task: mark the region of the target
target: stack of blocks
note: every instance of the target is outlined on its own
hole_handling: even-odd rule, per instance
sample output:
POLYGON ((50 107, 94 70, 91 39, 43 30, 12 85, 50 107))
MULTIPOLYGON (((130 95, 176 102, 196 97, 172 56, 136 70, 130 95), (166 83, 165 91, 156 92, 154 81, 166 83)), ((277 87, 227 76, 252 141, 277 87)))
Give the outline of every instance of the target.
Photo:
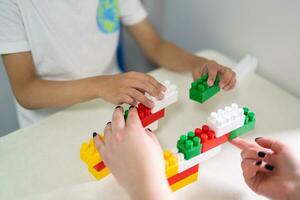
MULTIPOLYGON (((195 129, 181 136, 177 142, 177 147, 175 151, 165 150, 164 153, 166 178, 173 192, 197 180, 198 178, 199 164, 204 161, 218 154, 221 150, 221 145, 226 142, 230 141, 243 134, 253 129, 256 121, 254 112, 250 112, 248 108, 239 108, 237 104, 232 104, 232 105, 211 113, 208 119, 207 124, 195 129)), ((164 117, 165 108, 171 104, 177 101, 178 95, 175 85, 172 85, 169 81, 165 81, 164 84, 167 89, 164 99, 160 101, 158 101, 152 97, 150 98, 155 102, 155 106, 152 110, 139 103, 137 107, 139 116, 143 126, 145 128, 158 125, 158 120, 164 117)), ((110 173, 108 169, 103 162, 101 157, 96 150, 92 139, 87 143, 83 143, 80 152, 80 157, 86 164, 90 172, 98 180, 106 176, 110 173)), ((198 99, 203 100, 211 97, 216 89, 204 87, 205 89, 203 94, 198 99)), ((207 74, 196 84, 200 83, 203 84, 203 80, 207 81, 207 74)), ((128 114, 128 110, 126 110, 124 116, 126 120, 128 114)), ((219 80, 217 80, 214 86, 217 86, 219 80)))

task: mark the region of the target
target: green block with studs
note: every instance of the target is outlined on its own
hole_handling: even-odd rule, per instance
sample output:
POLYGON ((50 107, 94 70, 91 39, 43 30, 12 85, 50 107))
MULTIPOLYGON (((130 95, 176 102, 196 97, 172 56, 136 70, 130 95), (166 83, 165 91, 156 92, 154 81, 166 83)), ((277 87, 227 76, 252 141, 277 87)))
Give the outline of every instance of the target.
POLYGON ((256 122, 255 113, 249 111, 249 109, 245 107, 244 110, 245 119, 244 126, 241 127, 235 130, 230 133, 229 140, 231 141, 247 132, 248 132, 254 129, 256 122))
POLYGON ((200 154, 202 147, 201 141, 199 137, 195 136, 195 133, 191 131, 186 135, 182 135, 178 141, 177 142, 177 148, 179 153, 183 153, 184 155, 185 160, 188 160, 200 154))
POLYGON ((207 85, 208 77, 208 73, 207 73, 201 77, 197 80, 192 83, 189 92, 189 98, 200 103, 203 103, 212 97, 220 91, 219 84, 220 80, 218 75, 214 83, 211 87, 207 85))

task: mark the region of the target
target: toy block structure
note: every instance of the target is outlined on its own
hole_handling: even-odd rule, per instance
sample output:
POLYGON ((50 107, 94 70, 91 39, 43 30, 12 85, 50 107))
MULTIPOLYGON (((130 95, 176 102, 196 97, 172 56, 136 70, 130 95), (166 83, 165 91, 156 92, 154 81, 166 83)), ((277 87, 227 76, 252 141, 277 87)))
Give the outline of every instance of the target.
MULTIPOLYGON (((177 86, 171 83, 171 82, 167 80, 163 83, 166 88, 166 90, 164 93, 164 97, 162 100, 158 100, 154 97, 153 97, 146 93, 147 98, 148 98, 153 101, 155 106, 151 109, 140 103, 137 106, 137 108, 138 114, 144 128, 149 128, 153 131, 157 129, 158 127, 158 120, 164 117, 165 113, 165 108, 174 103, 178 100, 178 95, 177 86)), ((124 116, 126 120, 127 118, 129 109, 126 109, 124 116)))
POLYGON ((191 131, 186 135, 182 135, 178 141, 177 143, 177 147, 179 151, 179 153, 183 153, 184 154, 184 158, 187 160, 200 154, 202 146, 200 143, 200 138, 196 136, 195 137, 195 133, 191 131))
POLYGON ((226 106, 225 109, 220 109, 216 112, 211 113, 209 118, 208 119, 208 125, 215 131, 216 135, 216 137, 219 137, 232 131, 243 126, 244 124, 245 119, 244 110, 240 108, 239 108, 237 104, 233 104, 230 106, 226 106))
POLYGON ((205 74, 197 80, 192 83, 189 92, 189 98, 200 103, 203 103, 212 97, 220 91, 219 85, 220 79, 218 75, 213 85, 212 86, 208 86, 207 82, 208 80, 208 73, 207 73, 205 74))
MULTIPOLYGON (((250 112, 248 108, 239 108, 238 104, 233 104, 215 112, 212 112, 208 118, 207 123, 202 126, 198 127, 184 135, 181 135, 176 144, 176 151, 164 150, 165 170, 166 177, 172 191, 175 191, 192 183, 198 180, 199 164, 216 155, 220 152, 223 144, 255 128, 256 121, 254 112, 250 112)), ((150 109, 139 103, 137 107, 138 114, 142 124, 145 128, 150 126, 153 131, 158 127, 158 120, 164 117, 166 107, 178 100, 178 94, 176 86, 165 80, 164 84, 167 88, 164 99, 159 102, 152 97, 151 98, 155 103, 155 107, 150 109)), ((90 173, 98 180, 107 176, 110 172, 106 166, 98 152, 96 150, 92 139, 87 143, 83 143, 80 150, 80 157, 87 166, 90 173)), ((193 83, 189 93, 195 101, 203 102, 214 95, 219 89, 218 87, 219 79, 217 79, 213 87, 207 87, 207 74, 195 83, 193 83)), ((126 120, 129 113, 127 109, 124 114, 126 120)))
POLYGON ((238 137, 251 130, 254 129, 256 121, 255 116, 256 115, 252 112, 249 112, 249 108, 245 108, 247 107, 243 108, 245 117, 245 120, 243 126, 231 132, 230 133, 229 140, 231 141, 237 137, 238 137))
POLYGON ((90 139, 88 143, 83 143, 80 150, 80 157, 82 161, 86 164, 90 173, 98 180, 99 180, 107 176, 110 172, 108 168, 105 165, 101 157, 95 147, 93 139, 90 139))
POLYGON ((164 97, 162 100, 158 100, 154 97, 153 97, 148 94, 146 94, 146 98, 147 97, 154 102, 155 106, 151 109, 152 113, 155 113, 165 108, 178 101, 178 94, 177 87, 175 84, 171 84, 171 82, 167 80, 163 82, 163 84, 166 88, 166 90, 164 93, 164 97))

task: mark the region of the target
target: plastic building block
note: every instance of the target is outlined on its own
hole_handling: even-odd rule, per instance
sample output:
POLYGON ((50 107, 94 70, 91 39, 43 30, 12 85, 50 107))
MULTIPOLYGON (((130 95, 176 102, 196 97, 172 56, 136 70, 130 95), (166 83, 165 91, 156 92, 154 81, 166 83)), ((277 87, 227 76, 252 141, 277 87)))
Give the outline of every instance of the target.
MULTIPOLYGON (((143 127, 147 128, 146 127, 155 122, 164 117, 165 113, 165 109, 160 110, 155 113, 153 113, 152 114, 151 109, 140 103, 139 103, 137 107, 138 114, 143 126, 143 127)), ((124 115, 125 120, 127 120, 129 109, 125 110, 124 115)), ((153 126, 156 127, 156 125, 153 126)))
POLYGON ((154 102, 155 106, 151 109, 152 113, 154 113, 158 112, 158 111, 163 109, 174 103, 178 100, 178 95, 177 86, 171 83, 171 82, 167 80, 163 83, 166 88, 166 90, 164 93, 164 97, 162 100, 158 100, 154 97, 153 97, 148 94, 146 94, 147 97, 154 102))
POLYGON ((80 158, 89 166, 93 167, 98 164, 98 163, 102 161, 102 159, 99 154, 95 148, 93 139, 91 139, 90 138, 89 143, 83 143, 80 150, 80 158))
POLYGON ((194 100, 200 103, 203 103, 209 99, 213 96, 220 91, 220 89, 218 85, 220 80, 218 76, 217 77, 214 83, 210 88, 207 83, 208 79, 208 75, 207 73, 201 77, 197 80, 192 83, 189 92, 189 96, 191 100, 194 100))
POLYGON ((203 125, 202 128, 196 128, 195 131, 195 135, 201 138, 202 149, 201 152, 202 153, 206 152, 211 149, 220 145, 228 141, 229 139, 229 133, 226 134, 220 137, 216 138, 215 133, 213 130, 211 130, 209 126, 205 125, 203 125))
POLYGON ((143 127, 146 127, 156 121, 157 121, 163 117, 164 117, 165 111, 165 109, 160 110, 154 113, 151 112, 151 109, 150 109, 142 104, 140 103, 137 108, 138 113, 139 117, 141 120, 143 127))
POLYGON ((184 171, 173 176, 169 178, 168 177, 168 181, 169 185, 173 185, 173 184, 182 180, 193 174, 198 173, 199 167, 199 165, 196 165, 184 171))
POLYGON ((168 178, 172 176, 173 176, 178 173, 178 164, 176 155, 174 154, 170 151, 164 151, 165 167, 167 179, 168 178))
POLYGON ((244 126, 241 127, 235 130, 230 133, 229 140, 231 141, 237 137, 238 137, 247 132, 253 129, 254 129, 256 121, 255 117, 255 113, 251 112, 250 113, 248 108, 244 108, 243 110, 244 110, 245 119, 244 126))
POLYGON ((200 142, 200 138, 196 136, 194 132, 190 131, 187 135, 182 135, 178 141, 177 144, 178 152, 184 154, 184 158, 187 160, 191 159, 191 158, 196 156, 200 154, 202 146, 200 142))
POLYGON ((194 173, 196 174, 191 175, 184 179, 180 181, 175 183, 176 184, 171 185, 171 189, 173 192, 178 190, 198 180, 198 173, 194 173))
POLYGON ((90 138, 89 143, 83 143, 80 150, 80 157, 86 164, 90 173, 98 180, 106 176, 110 173, 109 169, 105 166, 101 157, 98 152, 95 148, 93 139, 91 139, 90 138))
POLYGON ((237 104, 233 104, 230 106, 225 107, 225 109, 220 109, 216 112, 212 112, 209 117, 208 120, 208 124, 211 128, 211 129, 215 131, 216 135, 216 137, 220 137, 230 132, 243 126, 244 124, 245 119, 244 110, 240 108, 239 108, 237 104))

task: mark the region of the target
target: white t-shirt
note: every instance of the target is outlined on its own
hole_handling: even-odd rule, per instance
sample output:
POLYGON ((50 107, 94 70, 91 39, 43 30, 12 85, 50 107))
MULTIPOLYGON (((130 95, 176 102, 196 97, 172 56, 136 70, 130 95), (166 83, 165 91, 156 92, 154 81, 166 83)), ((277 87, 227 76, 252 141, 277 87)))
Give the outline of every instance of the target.
MULTIPOLYGON (((33 58, 37 74, 41 79, 50 80, 74 80, 98 75, 118 73, 119 71, 115 59, 115 54, 118 42, 120 23, 128 26, 136 24, 140 22, 146 18, 147 14, 144 8, 139 0, 62 0, 0 0, 0 54, 4 54, 31 51, 33 58)), ((16 101, 20 126, 23 127, 27 125, 38 121, 57 111, 59 109, 28 110, 22 107, 16 101)))

